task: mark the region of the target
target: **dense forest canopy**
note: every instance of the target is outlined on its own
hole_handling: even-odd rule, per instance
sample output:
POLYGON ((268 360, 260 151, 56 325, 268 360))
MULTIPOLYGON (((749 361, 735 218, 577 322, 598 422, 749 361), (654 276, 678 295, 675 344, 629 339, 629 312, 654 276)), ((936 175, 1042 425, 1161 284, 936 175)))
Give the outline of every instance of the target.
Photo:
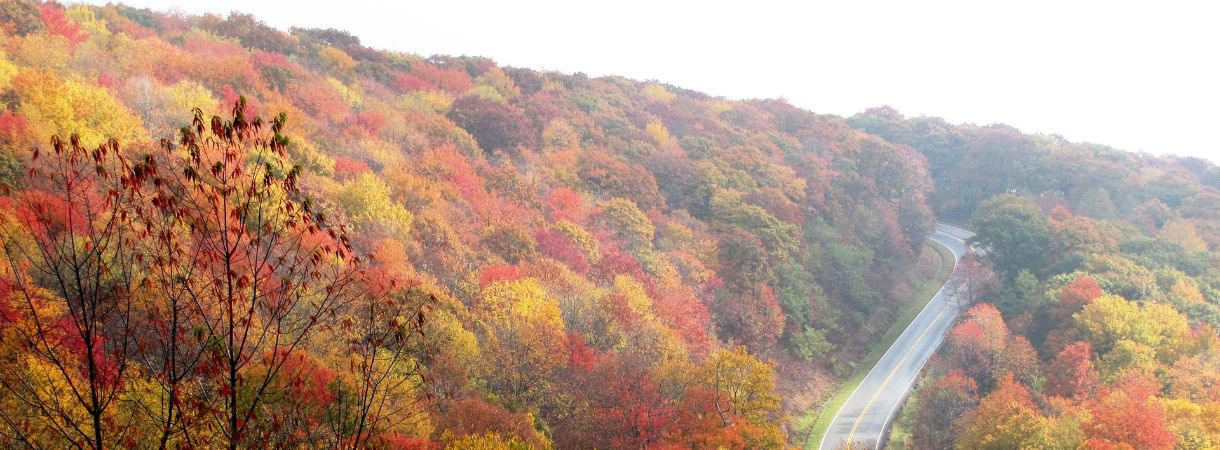
POLYGON ((811 113, 778 100, 731 101, 659 83, 504 67, 486 58, 414 55, 368 48, 349 32, 327 29, 275 30, 249 14, 187 16, 114 5, 99 7, 7 0, 0 2, 0 315, 0 446, 41 447, 67 442, 79 447, 538 448, 782 448, 804 442, 793 418, 815 407, 834 382, 847 376, 915 294, 911 268, 927 261, 924 239, 937 217, 974 222, 998 277, 983 263, 969 273, 995 286, 952 334, 934 383, 959 389, 942 398, 922 391, 912 427, 940 431, 915 445, 983 447, 989 427, 1037 417, 1039 438, 1121 444, 1127 417, 1147 418, 1135 447, 1220 441, 1215 327, 1219 325, 1220 169, 1202 160, 1150 157, 992 126, 955 125, 878 108, 848 119, 811 113))
POLYGON ((952 125, 933 118, 906 118, 891 109, 880 107, 847 119, 853 126, 900 145, 910 145, 926 156, 938 189, 928 197, 937 215, 969 221, 994 273, 984 267, 962 275, 979 288, 971 300, 977 303, 951 332, 900 423, 905 431, 889 442, 896 448, 1080 448, 1203 449, 1220 443, 1220 279, 1220 169, 1197 158, 1156 157, 1128 153, 1101 146, 1076 144, 1052 137, 1023 135, 1005 126, 952 125))
POLYGON ((274 30, 250 15, 184 16, 114 5, 99 7, 4 1, 0 65, 2 180, 10 190, 3 208, 5 251, 0 437, 9 445, 70 441, 89 447, 298 445, 327 447, 476 446, 492 442, 561 448, 675 446, 780 447, 800 440, 787 417, 809 408, 835 377, 854 368, 856 351, 886 329, 896 305, 911 295, 905 268, 919 256, 933 217, 924 200, 932 188, 922 155, 853 129, 841 118, 815 115, 778 101, 729 101, 656 83, 506 68, 483 58, 414 55, 370 49, 346 31, 319 29, 274 30), (94 281, 73 287, 64 273, 94 281))

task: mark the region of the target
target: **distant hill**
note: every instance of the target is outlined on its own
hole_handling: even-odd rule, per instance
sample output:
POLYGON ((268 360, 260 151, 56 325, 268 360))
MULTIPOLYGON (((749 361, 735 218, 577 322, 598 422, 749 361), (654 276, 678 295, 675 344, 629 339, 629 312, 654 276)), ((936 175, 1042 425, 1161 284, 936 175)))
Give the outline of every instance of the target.
MULTIPOLYGON (((1022 134, 1008 127, 959 126, 879 108, 847 119, 804 111, 779 100, 731 101, 661 83, 504 67, 484 58, 415 55, 368 48, 349 32, 327 29, 275 30, 251 15, 185 16, 115 5, 92 7, 10 0, 0 3, 0 181, 7 187, 0 209, 0 239, 5 244, 0 286, 0 446, 79 445, 83 447, 554 448, 779 448, 803 442, 792 418, 811 409, 886 330, 916 289, 911 278, 936 215, 964 222, 997 194, 1013 193, 1051 216, 1045 268, 1003 285, 1006 319, 1051 359, 1060 341, 1087 336, 1054 334, 1040 305, 1074 272, 1095 273, 1105 292, 1127 292, 1137 275, 1165 293, 1189 320, 1190 340, 1170 356, 1138 347, 1128 355, 1095 354, 1096 365, 1121 357, 1157 359, 1156 377, 1207 376, 1218 289, 1215 253, 1220 237, 1219 171, 1202 160, 1156 158, 1022 134)), ((1183 393, 1152 402, 1172 419, 1166 429, 1182 443, 1187 433, 1215 434, 1206 420, 1217 395, 1206 402, 1183 393)), ((1058 365, 1022 381, 1039 394, 1058 365)))

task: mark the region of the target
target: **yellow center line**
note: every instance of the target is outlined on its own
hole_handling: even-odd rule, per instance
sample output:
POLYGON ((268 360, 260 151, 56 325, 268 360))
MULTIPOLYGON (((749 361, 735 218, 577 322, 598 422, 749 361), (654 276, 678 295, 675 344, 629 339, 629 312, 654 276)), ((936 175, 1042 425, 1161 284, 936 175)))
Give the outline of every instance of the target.
MULTIPOLYGON (((865 405, 852 427, 849 433, 847 440, 849 444, 854 442, 854 435, 858 429, 863 419, 873 404, 888 384, 897 373, 904 363, 918 347, 918 343, 922 341, 933 328, 930 324, 915 340, 913 344, 907 351, 876 390, 874 394, 865 405)), ((936 317, 939 317, 943 311, 938 311, 932 322, 936 322, 936 317)))

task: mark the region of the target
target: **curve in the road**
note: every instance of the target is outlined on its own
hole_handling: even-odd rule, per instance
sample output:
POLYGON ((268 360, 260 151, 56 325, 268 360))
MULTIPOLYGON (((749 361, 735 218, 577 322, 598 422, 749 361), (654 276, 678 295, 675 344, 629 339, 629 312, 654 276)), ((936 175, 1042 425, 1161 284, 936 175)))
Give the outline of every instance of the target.
MULTIPOLYGON (((949 290, 947 281, 891 346, 855 389, 836 414, 818 446, 822 450, 833 450, 847 443, 868 442, 878 449, 883 435, 897 409, 902 403, 926 362, 935 351, 960 311, 954 299, 956 293, 949 290)), ((931 240, 947 248, 954 256, 954 265, 967 252, 966 240, 973 236, 972 232, 938 222, 931 240)))

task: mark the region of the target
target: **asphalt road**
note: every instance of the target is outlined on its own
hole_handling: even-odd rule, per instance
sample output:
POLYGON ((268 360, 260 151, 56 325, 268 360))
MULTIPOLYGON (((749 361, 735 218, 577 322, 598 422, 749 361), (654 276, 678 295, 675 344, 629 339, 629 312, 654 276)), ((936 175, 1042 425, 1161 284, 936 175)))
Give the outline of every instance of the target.
MULTIPOLYGON (((889 424, 926 362, 938 347, 960 311, 948 282, 913 320, 862 381, 834 417, 819 446, 820 450, 835 450, 847 443, 863 444, 867 447, 880 448, 880 440, 889 424)), ((964 240, 973 235, 969 231, 938 223, 931 240, 948 248, 953 254, 956 262, 967 252, 964 240)))

